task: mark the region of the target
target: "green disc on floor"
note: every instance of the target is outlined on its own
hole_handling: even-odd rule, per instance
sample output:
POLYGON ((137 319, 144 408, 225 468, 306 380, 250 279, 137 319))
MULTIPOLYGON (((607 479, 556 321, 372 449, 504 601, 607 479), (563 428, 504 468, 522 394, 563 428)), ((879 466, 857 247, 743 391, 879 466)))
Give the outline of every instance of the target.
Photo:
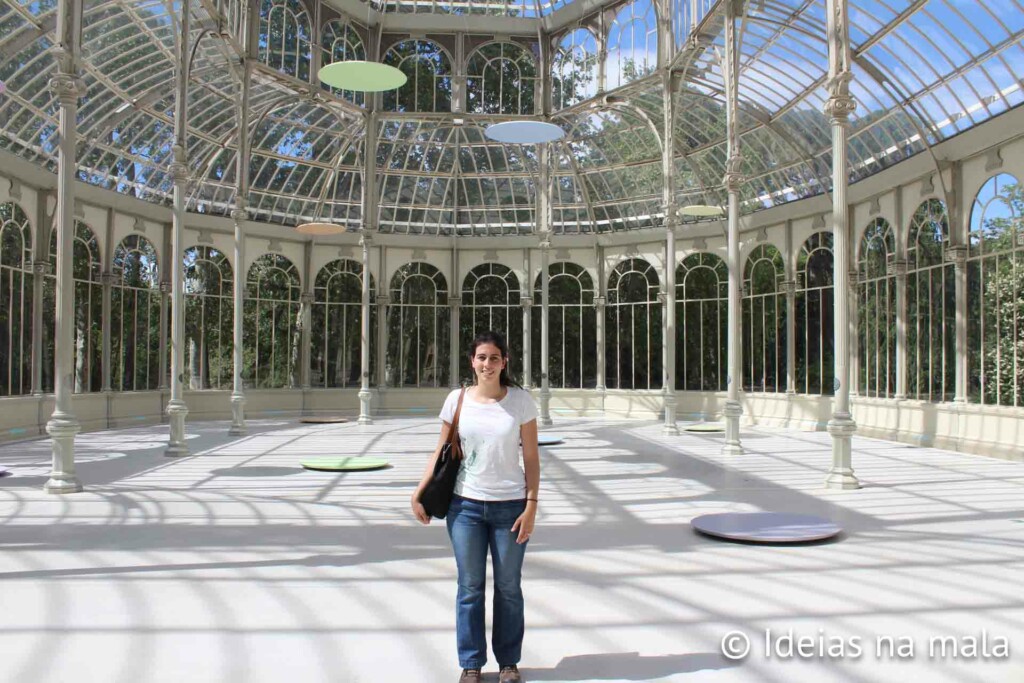
POLYGON ((688 425, 684 427, 684 431, 693 432, 725 432, 724 424, 701 422, 688 425))
POLYGON ((381 458, 359 457, 341 457, 337 458, 324 458, 305 460, 300 463, 304 469, 322 471, 353 471, 379 469, 389 465, 388 460, 381 458))
POLYGON ((348 418, 337 416, 307 416, 299 418, 300 423, 311 424, 334 424, 345 423, 349 421, 348 418))

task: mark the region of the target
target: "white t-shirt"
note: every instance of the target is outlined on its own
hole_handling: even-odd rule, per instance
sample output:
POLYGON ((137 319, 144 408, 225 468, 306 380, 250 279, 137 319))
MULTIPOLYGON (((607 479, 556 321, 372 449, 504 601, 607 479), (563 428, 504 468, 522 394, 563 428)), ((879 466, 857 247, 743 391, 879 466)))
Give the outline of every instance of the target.
MULTIPOLYGON (((526 497, 525 473, 520 464, 520 426, 537 418, 538 414, 534 401, 526 390, 515 387, 507 387, 507 395, 496 403, 477 403, 467 394, 464 398, 459 419, 458 429, 464 458, 455 485, 455 493, 463 497, 486 501, 516 500, 526 497)), ((449 424, 453 422, 461 388, 448 394, 439 417, 449 424)))

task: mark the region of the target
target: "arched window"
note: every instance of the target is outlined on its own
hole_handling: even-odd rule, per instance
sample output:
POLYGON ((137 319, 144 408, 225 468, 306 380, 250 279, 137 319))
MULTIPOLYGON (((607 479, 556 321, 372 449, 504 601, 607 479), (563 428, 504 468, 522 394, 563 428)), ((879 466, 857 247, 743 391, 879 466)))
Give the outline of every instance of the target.
POLYGON ((33 287, 31 229, 27 215, 18 205, 12 202, 0 204, 0 395, 23 395, 31 392, 32 316, 33 287))
POLYGON ((300 280, 298 271, 290 259, 280 254, 264 254, 254 261, 248 270, 245 306, 245 352, 246 379, 256 388, 278 388, 297 385, 298 357, 299 348, 300 280))
POLYGON ((726 389, 726 348, 728 271, 725 262, 715 254, 700 252, 685 257, 676 268, 676 328, 678 341, 676 347, 676 385, 678 389, 694 391, 721 391, 726 389))
MULTIPOLYGON (((365 48, 359 33, 348 23, 336 19, 328 22, 323 28, 321 38, 322 64, 326 65, 341 61, 360 60, 366 60, 365 48)), ((324 84, 320 84, 322 88, 356 104, 362 106, 365 100, 364 92, 344 91, 324 84)))
POLYGON ((391 280, 391 302, 388 308, 388 354, 386 377, 389 386, 447 386, 449 380, 450 350, 449 344, 450 324, 447 283, 443 275, 435 266, 422 262, 412 262, 399 268, 391 280))
POLYGON ((658 299, 659 281, 655 268, 643 259, 634 258, 618 263, 608 280, 606 324, 606 363, 608 388, 627 389, 653 389, 662 387, 663 361, 662 306, 658 299))
POLYGON ((975 197, 970 219, 970 248, 968 266, 968 330, 969 394, 972 400, 987 404, 1018 406, 1024 405, 1024 217, 1024 191, 1015 176, 1000 174, 988 180, 975 197))
POLYGON ((525 48, 514 43, 500 42, 486 44, 474 52, 469 58, 467 68, 467 101, 468 111, 474 113, 495 113, 529 115, 534 113, 535 88, 538 78, 534 56, 525 48))
MULTIPOLYGON (((505 337, 510 349, 508 371, 513 378, 521 379, 523 339, 523 314, 519 281, 514 272, 506 266, 495 263, 485 263, 470 270, 463 283, 460 316, 460 348, 468 355, 470 343, 477 334, 491 330, 499 332, 505 337)), ((460 379, 472 381, 471 368, 460 359, 460 379)))
POLYGON ((652 73, 657 66, 657 17, 655 9, 655 3, 650 0, 635 0, 619 9, 609 29, 606 69, 607 87, 612 89, 652 73))
POLYGON ((233 387, 233 269, 226 256, 218 250, 208 246, 194 246, 184 251, 185 324, 186 360, 189 364, 190 388, 195 389, 229 389, 233 387))
MULTIPOLYGON (((596 311, 594 307, 595 292, 592 278, 581 266, 570 262, 557 262, 549 265, 549 333, 548 337, 549 383, 550 388, 595 388, 597 381, 597 364, 596 311)), ((531 364, 534 386, 541 386, 541 326, 542 304, 541 275, 535 280, 531 325, 532 329, 531 364)))
POLYGON ((311 56, 311 24, 308 12, 300 0, 262 0, 260 8, 259 60, 276 70, 304 81, 310 80, 311 56))
POLYGON ((826 395, 834 395, 834 350, 833 236, 831 232, 817 232, 809 237, 802 246, 798 255, 797 267, 796 316, 796 386, 799 393, 826 395))
POLYGON ((955 392, 955 277, 953 263, 946 263, 945 254, 948 245, 949 227, 944 203, 936 199, 930 199, 921 204, 913 215, 908 238, 907 315, 908 373, 908 396, 919 400, 948 401, 953 399, 955 392))
MULTIPOLYGON (((363 268, 360 262, 350 259, 336 259, 321 268, 315 280, 311 335, 312 357, 312 385, 323 387, 346 387, 361 386, 361 361, 362 285, 363 268)), ((377 344, 377 306, 370 305, 370 350, 375 349, 377 344)), ((376 354, 371 351, 369 372, 372 378, 376 368, 376 354)), ((370 292, 375 291, 374 279, 370 274, 370 292)))
POLYGON ((785 296, 781 286, 785 277, 784 258, 776 247, 765 244, 756 247, 747 259, 744 272, 743 321, 744 346, 743 350, 744 372, 744 390, 759 392, 784 392, 786 388, 786 313, 785 296))
MULTIPOLYGON (((75 351, 74 387, 75 393, 81 393, 100 390, 102 383, 102 287, 101 274, 102 270, 99 243, 91 227, 80 221, 76 221, 73 243, 74 315, 74 331, 73 336, 75 351)), ((44 342, 43 385, 46 390, 52 391, 54 387, 55 351, 55 319, 52 315, 44 315, 44 342)), ((57 229, 51 230, 50 251, 50 260, 54 271, 44 279, 44 312, 55 310, 56 291, 57 229)))
POLYGON ((895 237, 891 226, 885 219, 876 218, 868 225, 861 240, 858 264, 858 309, 857 313, 860 393, 865 396, 878 397, 892 397, 896 390, 896 287, 895 276, 890 272, 889 265, 895 258, 895 237))
POLYGON ((112 270, 114 281, 111 292, 111 386, 116 391, 152 390, 159 386, 160 313, 161 309, 157 256, 155 248, 145 237, 133 234, 123 239, 114 252, 112 270))
POLYGON ((383 93, 383 108, 387 111, 412 112, 446 112, 451 110, 451 79, 452 69, 450 57, 437 43, 425 40, 406 40, 391 47, 385 54, 382 62, 398 68, 406 74, 408 80, 402 87, 383 93))
POLYGON ((596 38, 592 32, 583 28, 579 28, 564 35, 552 57, 552 107, 557 110, 576 104, 596 94, 596 85, 598 51, 596 38))

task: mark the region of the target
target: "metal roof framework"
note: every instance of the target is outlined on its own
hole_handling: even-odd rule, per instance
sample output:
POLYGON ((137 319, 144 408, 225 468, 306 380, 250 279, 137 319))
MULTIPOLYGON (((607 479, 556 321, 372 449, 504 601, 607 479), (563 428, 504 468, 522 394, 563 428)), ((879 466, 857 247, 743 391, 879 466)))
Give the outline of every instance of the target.
MULTIPOLYGON (((681 0, 592 3, 390 0, 378 5, 301 4, 301 0, 268 0, 255 4, 247 22, 238 0, 192 0, 187 122, 188 211, 229 216, 237 201, 236 159, 241 125, 247 126, 250 150, 247 208, 255 219, 289 225, 320 216, 358 229, 363 224, 365 155, 375 158, 379 231, 405 234, 508 235, 535 232, 540 158, 535 148, 494 144, 482 135, 487 124, 524 115, 479 113, 466 106, 466 66, 477 50, 496 41, 530 47, 535 61, 534 115, 565 127, 568 136, 550 152, 552 228, 556 234, 585 234, 649 228, 665 224, 662 154, 666 81, 673 87, 675 204, 725 203, 726 124, 722 68, 724 12, 720 2, 681 0), (275 8, 305 15, 310 28, 346 22, 372 59, 400 40, 428 41, 448 57, 453 72, 436 81, 452 88, 451 111, 399 111, 323 89, 315 81, 315 67, 332 57, 314 29, 301 53, 260 60, 270 40, 259 26, 275 8), (562 37, 585 27, 595 34, 597 94, 552 111, 552 57, 562 37), (653 71, 636 68, 636 59, 650 57, 650 46, 636 41, 653 31, 672 40, 659 48, 653 71), (449 33, 439 35, 404 31, 407 14, 425 14, 449 33), (609 41, 611 26, 640 22, 634 33, 609 41), (239 111, 241 82, 249 77, 248 111, 239 111), (289 60, 309 60, 305 71, 281 67, 289 60), (521 28, 528 19, 535 33, 523 36, 521 28)), ((849 180, 860 180, 1020 104, 1024 96, 1024 6, 1017 0, 983 3, 955 0, 849 1, 856 110, 850 121, 849 180)), ((181 4, 155 0, 88 0, 85 4, 79 71, 86 87, 78 112, 78 179, 167 206, 171 204, 175 62, 181 4)), ((742 211, 750 212, 829 191, 832 145, 825 108, 828 67, 824 3, 805 0, 751 0, 742 5, 738 121, 743 159, 742 211)), ((0 147, 54 171, 57 163, 58 102, 48 84, 54 72, 56 0, 0 0, 0 78, 8 86, 0 101, 0 147)), ((418 68, 436 68, 426 55, 418 68)))

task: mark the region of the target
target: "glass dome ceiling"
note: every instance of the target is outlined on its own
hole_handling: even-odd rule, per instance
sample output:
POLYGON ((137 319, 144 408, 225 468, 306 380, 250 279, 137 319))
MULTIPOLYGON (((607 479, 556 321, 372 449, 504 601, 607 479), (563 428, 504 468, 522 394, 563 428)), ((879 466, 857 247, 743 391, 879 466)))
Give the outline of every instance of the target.
MULTIPOLYGON (((365 156, 375 153, 380 231, 393 233, 478 235, 531 233, 535 230, 539 157, 534 147, 496 144, 482 136, 486 124, 518 117, 543 116, 568 132, 549 154, 554 232, 563 234, 598 233, 663 225, 664 70, 672 71, 676 204, 722 204, 726 152, 721 53, 724 49, 721 6, 707 0, 634 1, 584 7, 582 2, 393 0, 367 5, 351 0, 304 4, 301 0, 260 0, 248 60, 239 0, 189 1, 194 49, 188 92, 189 212, 228 215, 236 201, 239 122, 244 121, 250 136, 248 208, 255 219, 291 225, 319 216, 358 229, 363 221, 365 156), (377 54, 411 76, 405 88, 384 95, 371 117, 364 95, 326 90, 315 81, 316 66, 345 58, 371 59, 377 54), (658 10, 671 11, 672 30, 659 52, 658 10), (249 74, 249 110, 239 113, 241 82, 249 74)), ((1024 63, 1024 5, 1014 0, 985 3, 945 0, 892 1, 850 0, 856 111, 851 119, 849 178, 859 180, 1020 104, 1024 63)), ((86 86, 78 117, 80 180, 161 204, 171 203, 175 52, 181 4, 154 0, 85 0, 80 71, 86 86)), ((827 66, 824 1, 754 0, 745 4, 742 22, 739 123, 744 164, 743 210, 749 212, 828 191, 831 158, 829 123, 825 114, 827 66)), ((0 77, 8 86, 0 101, 0 148, 55 171, 58 105, 48 83, 54 71, 56 0, 0 0, 0 77)))

